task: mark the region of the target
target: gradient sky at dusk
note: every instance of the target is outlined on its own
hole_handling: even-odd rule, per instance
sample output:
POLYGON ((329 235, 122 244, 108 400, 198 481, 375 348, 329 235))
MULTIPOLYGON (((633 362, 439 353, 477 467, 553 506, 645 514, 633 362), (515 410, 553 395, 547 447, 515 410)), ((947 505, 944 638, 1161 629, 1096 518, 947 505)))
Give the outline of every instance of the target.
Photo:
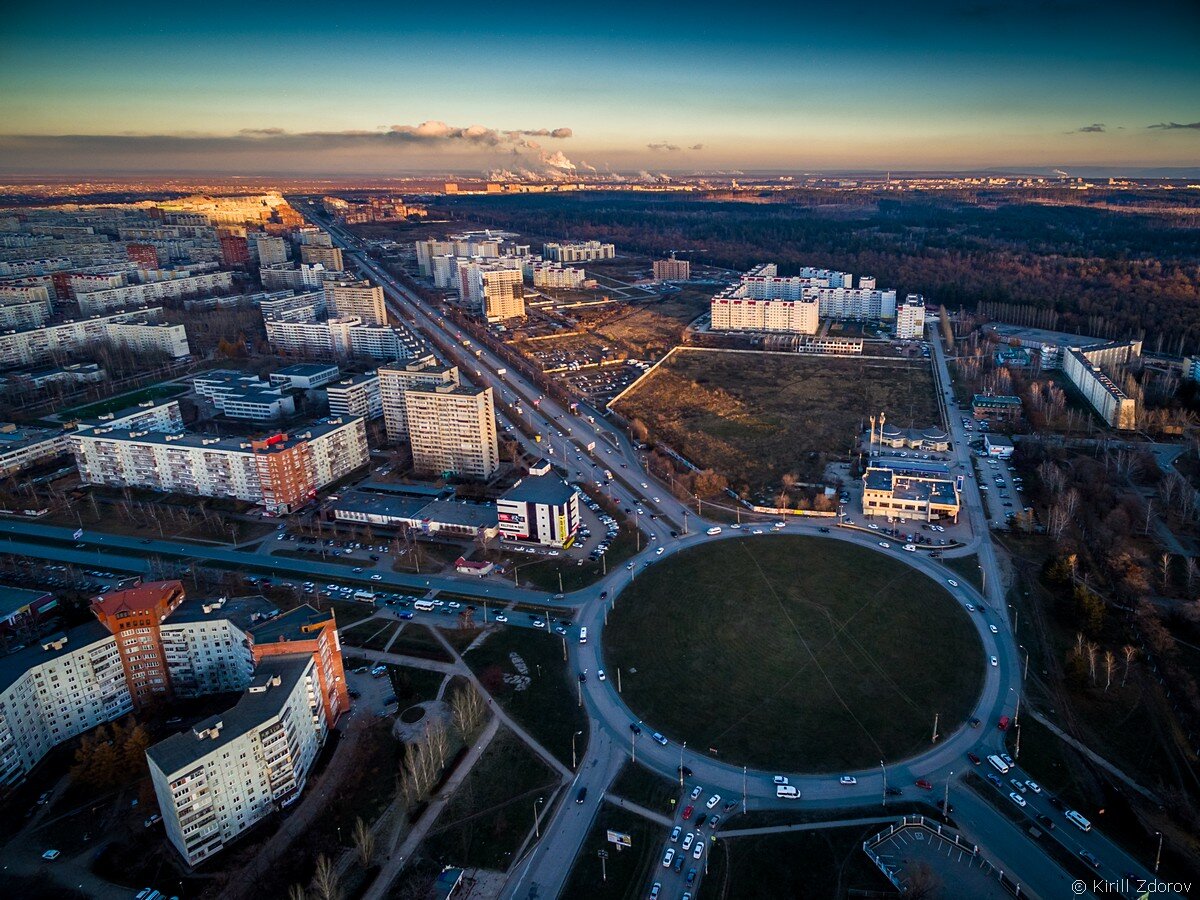
POLYGON ((1083 3, 1072 0, 813 4, 643 3, 408 4, 74 3, 11 8, 0 31, 0 171, 69 173, 170 170, 260 173, 384 174, 423 170, 544 169, 587 163, 602 170, 897 169, 1076 166, 1200 166, 1200 5, 1193 0, 1083 3), (570 138, 510 132, 547 132, 569 128, 570 138))

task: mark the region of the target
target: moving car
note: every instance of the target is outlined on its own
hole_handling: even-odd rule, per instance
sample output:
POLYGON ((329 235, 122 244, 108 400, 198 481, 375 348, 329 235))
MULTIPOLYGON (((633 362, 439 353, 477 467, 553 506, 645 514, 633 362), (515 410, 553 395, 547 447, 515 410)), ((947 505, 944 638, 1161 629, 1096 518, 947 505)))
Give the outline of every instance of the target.
POLYGON ((931 782, 923 778, 916 780, 915 784, 916 786, 925 790, 932 790, 933 786, 931 782))
POLYGON ((709 799, 706 805, 707 809, 712 809, 717 805, 721 798, 719 794, 713 794, 709 799))
POLYGON ((1014 791, 1009 794, 1010 799, 1016 804, 1022 808, 1026 806, 1027 802, 1021 794, 1014 791))
POLYGON ((656 732, 652 734, 652 739, 659 743, 660 745, 664 746, 668 746, 668 740, 660 733, 656 732))
POLYGON ((669 868, 675 856, 675 852, 674 848, 668 848, 665 853, 663 858, 662 865, 669 868))
POLYGON ((682 851, 687 851, 691 848, 696 836, 694 832, 688 832, 684 837, 681 847, 682 851))
POLYGON ((676 825, 673 829, 670 835, 670 840, 673 844, 678 841, 681 833, 681 826, 676 825))
POLYGON ((857 780, 854 776, 844 775, 839 778, 839 783, 844 786, 852 786, 857 784, 857 780))

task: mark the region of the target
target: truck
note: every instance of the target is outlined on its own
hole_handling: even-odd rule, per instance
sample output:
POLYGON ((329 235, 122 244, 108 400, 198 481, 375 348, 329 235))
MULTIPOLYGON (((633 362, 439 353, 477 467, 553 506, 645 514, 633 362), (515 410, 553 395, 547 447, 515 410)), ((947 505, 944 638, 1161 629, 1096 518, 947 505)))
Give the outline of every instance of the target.
POLYGON ((507 374, 507 369, 503 367, 497 369, 496 372, 497 375, 502 377, 507 374))

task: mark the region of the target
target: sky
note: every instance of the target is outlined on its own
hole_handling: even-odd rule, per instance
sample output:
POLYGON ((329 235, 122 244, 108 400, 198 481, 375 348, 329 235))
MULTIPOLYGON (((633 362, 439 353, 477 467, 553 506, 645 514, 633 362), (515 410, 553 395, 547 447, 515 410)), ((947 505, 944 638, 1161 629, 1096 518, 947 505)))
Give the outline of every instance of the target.
POLYGON ((12 174, 222 173, 337 176, 502 170, 566 175, 589 172, 944 170, 1097 167, 1137 169, 1200 166, 1200 3, 1195 0, 909 0, 732 4, 727 2, 489 3, 241 3, 213 0, 201 4, 67 1, 9 7, 0 30, 0 172, 12 174))

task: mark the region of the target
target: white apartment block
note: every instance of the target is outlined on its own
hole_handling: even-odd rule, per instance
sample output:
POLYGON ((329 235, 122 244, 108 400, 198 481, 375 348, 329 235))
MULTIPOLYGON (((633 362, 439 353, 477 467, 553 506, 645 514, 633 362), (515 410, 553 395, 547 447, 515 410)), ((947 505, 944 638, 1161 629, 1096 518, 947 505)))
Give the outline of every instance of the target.
POLYGON ((141 431, 174 432, 183 429, 183 415, 177 400, 149 401, 117 412, 103 414, 93 419, 83 420, 77 424, 77 429, 100 427, 125 429, 141 431))
POLYGON ((132 703, 115 637, 97 621, 49 637, 0 659, 0 784, 10 784, 22 778, 52 747, 132 710, 132 703))
POLYGON ((507 238, 514 236, 507 233, 494 233, 485 231, 452 236, 446 240, 429 239, 415 242, 414 246, 420 273, 426 277, 433 276, 433 259, 440 256, 498 258, 507 248, 507 238))
MULTIPOLYGON (((231 620, 218 615, 204 620, 164 621, 160 628, 160 637, 172 692, 177 697, 194 697, 209 694, 244 690, 251 678, 254 667, 250 637, 231 620)), ((214 608, 206 604, 205 613, 214 608)))
POLYGON ((184 326, 157 323, 162 308, 154 307, 146 309, 59 323, 32 329, 0 333, 0 367, 19 367, 40 363, 59 353, 69 354, 103 342, 147 352, 162 352, 174 360, 191 355, 184 326))
POLYGON ((133 306, 144 306, 154 302, 170 299, 176 299, 203 294, 227 293, 233 290, 232 272, 211 272, 137 284, 132 284, 81 293, 77 293, 76 298, 83 315, 103 314, 133 306))
POLYGON ((499 467, 499 457, 492 389, 471 387, 459 384, 445 384, 432 387, 412 387, 405 391, 405 405, 409 439, 411 444, 414 468, 419 472, 452 474, 484 479, 489 478, 499 467))
POLYGON ((375 372, 367 372, 330 384, 326 390, 331 415, 361 417, 367 420, 373 420, 383 417, 383 406, 379 374, 375 372))
POLYGON ((522 269, 518 259, 516 267, 475 261, 460 263, 459 270, 461 285, 460 292, 463 300, 488 322, 500 322, 511 318, 524 317, 525 311, 522 269))
POLYGON ((1117 430, 1133 430, 1137 428, 1137 400, 1127 395, 1104 371, 1101 367, 1115 368, 1124 366, 1141 356, 1142 341, 1135 341, 1107 343, 1084 348, 1070 347, 1064 349, 1062 355, 1062 368, 1064 373, 1105 421, 1117 430))
POLYGON ((556 263, 543 262, 532 266, 532 284, 536 287, 563 289, 577 289, 582 287, 587 279, 586 273, 584 269, 566 266, 556 263))
POLYGON ((422 340, 408 330, 398 326, 367 326, 357 316, 343 319, 331 319, 325 322, 265 322, 268 340, 275 351, 328 358, 363 356, 378 360, 408 359, 422 351, 422 340))
POLYGON ((315 663, 310 656, 282 656, 262 661, 247 691, 232 709, 206 720, 147 749, 152 780, 168 838, 190 866, 214 854, 262 818, 298 798, 328 732, 315 663))
POLYGON ((327 308, 326 297, 323 289, 313 290, 295 291, 288 289, 264 296, 258 303, 264 321, 297 322, 312 322, 325 315, 327 308))
POLYGON ((873 278, 861 277, 859 288, 852 288, 853 276, 847 273, 821 269, 805 268, 799 275, 786 278, 778 277, 776 264, 764 263, 743 274, 739 282, 715 295, 711 303, 711 326, 714 331, 750 331, 816 334, 820 317, 844 319, 892 319, 896 313, 896 292, 875 290, 873 278))
POLYGON ((52 461, 70 452, 66 432, 59 428, 41 428, 30 426, 20 426, 10 423, 0 423, 0 478, 7 478, 43 463, 52 461))
POLYGON ((273 435, 264 439, 228 438, 186 432, 166 433, 100 426, 72 434, 69 440, 83 484, 138 487, 196 496, 232 497, 263 506, 268 513, 285 514, 309 501, 318 490, 370 461, 364 422, 360 419, 329 418, 318 422, 297 433, 273 435))
POLYGON ((323 288, 325 281, 329 278, 336 278, 340 273, 332 272, 319 264, 311 264, 302 263, 298 268, 287 264, 279 264, 259 269, 260 278, 263 288, 270 291, 288 289, 300 292, 323 288))
POLYGON ((925 308, 923 296, 915 294, 909 294, 902 305, 898 306, 896 310, 896 320, 895 337, 902 340, 922 339, 924 335, 925 319, 925 308))
POLYGON ((345 281, 341 282, 326 282, 324 290, 329 316, 339 318, 356 317, 362 320, 362 324, 375 327, 388 325, 388 319, 382 286, 372 286, 368 281, 345 281))
POLYGON ((456 385, 460 382, 458 367, 442 365, 430 354, 404 365, 380 367, 377 371, 380 383, 380 393, 387 434, 389 441, 396 442, 408 436, 409 428, 406 401, 406 391, 421 387, 427 388, 448 384, 456 385))
POLYGON ((587 262, 615 258, 615 249, 614 245, 593 240, 584 242, 570 243, 548 243, 543 246, 543 256, 548 260, 562 263, 587 262))

